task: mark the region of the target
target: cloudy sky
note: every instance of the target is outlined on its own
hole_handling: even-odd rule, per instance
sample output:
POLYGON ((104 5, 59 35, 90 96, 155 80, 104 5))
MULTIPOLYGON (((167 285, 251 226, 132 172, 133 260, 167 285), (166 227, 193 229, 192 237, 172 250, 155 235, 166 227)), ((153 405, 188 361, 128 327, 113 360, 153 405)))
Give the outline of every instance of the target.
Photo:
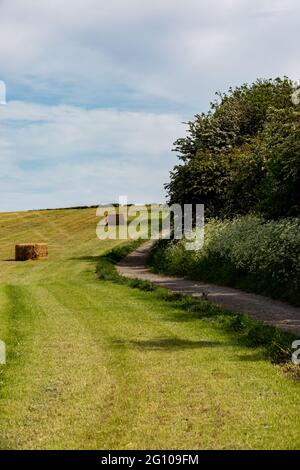
POLYGON ((287 75, 294 79, 300 78, 298 39, 300 24, 300 2, 296 0, 155 0, 0 0, 0 77, 7 85, 7 105, 0 105, 0 211, 100 203, 116 200, 119 195, 127 195, 132 202, 164 201, 163 185, 168 179, 168 173, 176 162, 176 156, 171 150, 173 141, 185 133, 184 121, 192 119, 194 114, 206 110, 216 91, 256 79, 287 75))

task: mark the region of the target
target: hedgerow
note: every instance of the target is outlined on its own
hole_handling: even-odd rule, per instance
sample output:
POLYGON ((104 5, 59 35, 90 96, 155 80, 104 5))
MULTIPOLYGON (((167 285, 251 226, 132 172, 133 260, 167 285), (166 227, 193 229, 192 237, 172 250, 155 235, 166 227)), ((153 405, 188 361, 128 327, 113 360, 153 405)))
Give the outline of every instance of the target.
POLYGON ((152 254, 151 263, 157 270, 171 274, 184 276, 195 279, 199 279, 237 287, 289 301, 300 306, 300 219, 284 219, 277 221, 267 221, 255 216, 247 216, 224 221, 211 220, 206 224, 204 247, 198 251, 186 251, 184 240, 158 243, 152 254))

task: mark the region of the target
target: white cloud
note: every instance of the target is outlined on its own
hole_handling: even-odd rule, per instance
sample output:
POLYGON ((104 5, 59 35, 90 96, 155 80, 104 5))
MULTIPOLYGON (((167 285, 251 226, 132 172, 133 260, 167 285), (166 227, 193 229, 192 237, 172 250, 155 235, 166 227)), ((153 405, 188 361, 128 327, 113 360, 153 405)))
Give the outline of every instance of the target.
POLYGON ((39 2, 32 0, 2 0, 0 8, 0 52, 2 73, 15 84, 22 84, 49 93, 59 92, 70 100, 83 99, 103 101, 108 93, 112 98, 131 93, 140 97, 144 94, 151 100, 162 98, 189 108, 207 104, 214 90, 212 87, 223 88, 234 82, 253 80, 256 76, 294 73, 296 64, 300 6, 298 0, 206 0, 178 2, 171 0, 144 2, 137 0, 116 0, 109 2, 102 0, 67 0, 63 2, 50 0, 39 2))
POLYGON ((7 198, 1 197, 1 210, 15 209, 16 199, 20 199, 17 208, 41 207, 42 201, 47 207, 73 204, 96 203, 109 200, 116 200, 120 194, 127 194, 131 200, 163 200, 163 185, 168 179, 168 173, 176 161, 170 150, 173 142, 183 131, 179 115, 135 112, 122 112, 111 110, 95 109, 87 110, 73 106, 50 106, 11 102, 0 112, 0 130, 1 174, 0 191, 7 198))
POLYGON ((177 158, 170 151, 174 139, 183 135, 185 128, 179 123, 206 109, 215 92, 260 77, 290 75, 294 80, 300 77, 297 40, 300 23, 300 4, 297 0, 188 0, 181 2, 174 0, 153 0, 149 2, 137 0, 44 0, 0 0, 0 78, 7 82, 8 106, 0 108, 1 209, 37 206, 64 205, 113 198, 121 192, 141 200, 162 198, 162 186, 177 158))

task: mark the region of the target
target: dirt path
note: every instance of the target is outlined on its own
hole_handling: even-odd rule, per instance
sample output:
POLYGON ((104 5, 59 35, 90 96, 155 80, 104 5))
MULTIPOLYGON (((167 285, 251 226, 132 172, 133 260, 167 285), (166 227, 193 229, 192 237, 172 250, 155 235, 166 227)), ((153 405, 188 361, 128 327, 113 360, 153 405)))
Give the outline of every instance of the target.
POLYGON ((283 302, 274 300, 264 296, 244 292, 237 289, 210 284, 204 282, 188 280, 181 278, 167 276, 153 273, 146 266, 147 259, 152 246, 154 242, 150 241, 144 244, 138 249, 125 258, 117 267, 119 273, 126 277, 133 278, 137 278, 150 281, 162 287, 167 288, 175 292, 180 292, 192 295, 194 297, 200 297, 204 295, 212 302, 226 309, 247 314, 254 318, 267 324, 273 325, 285 331, 288 331, 300 335, 300 309, 283 302))

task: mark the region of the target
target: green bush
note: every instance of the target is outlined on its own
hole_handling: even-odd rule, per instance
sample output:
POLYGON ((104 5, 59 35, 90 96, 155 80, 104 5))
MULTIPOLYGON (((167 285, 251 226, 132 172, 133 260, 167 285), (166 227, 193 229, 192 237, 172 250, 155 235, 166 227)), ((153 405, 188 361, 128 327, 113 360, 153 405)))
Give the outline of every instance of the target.
POLYGON ((177 275, 235 286, 247 290, 287 300, 300 306, 300 219, 285 219, 277 221, 269 221, 253 216, 247 216, 225 221, 211 220, 206 224, 205 233, 205 243, 203 249, 196 252, 186 250, 184 241, 165 241, 158 243, 151 256, 151 263, 157 270, 177 275))
POLYGON ((232 218, 236 216, 255 213, 269 219, 278 219, 282 217, 300 217, 300 105, 296 106, 292 103, 293 83, 288 78, 272 80, 258 80, 250 85, 243 85, 231 90, 226 94, 218 94, 219 100, 212 103, 209 112, 196 115, 194 121, 187 122, 187 135, 177 140, 174 148, 180 160, 171 173, 170 181, 166 186, 170 202, 182 204, 201 203, 205 205, 206 216, 211 217, 232 218))

